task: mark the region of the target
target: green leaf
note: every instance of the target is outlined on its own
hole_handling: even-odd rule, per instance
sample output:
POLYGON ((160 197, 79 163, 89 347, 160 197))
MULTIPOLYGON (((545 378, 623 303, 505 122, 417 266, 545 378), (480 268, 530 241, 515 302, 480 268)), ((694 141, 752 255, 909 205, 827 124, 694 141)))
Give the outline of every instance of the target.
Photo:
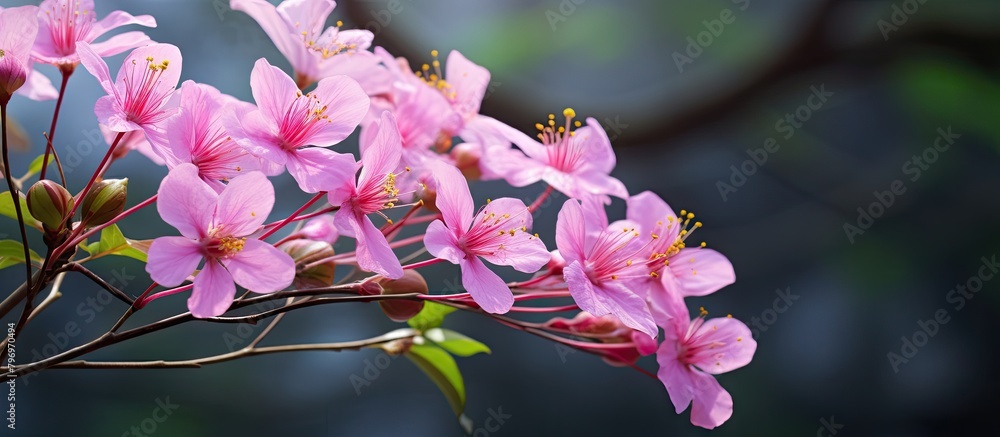
MULTIPOLYGON (((2 240, 0 243, 0 269, 25 262, 24 257, 23 246, 20 242, 12 240, 2 240)), ((43 260, 37 253, 29 249, 29 255, 32 260, 40 264, 43 260)))
POLYGON ((466 357, 481 353, 491 354, 491 350, 485 344, 459 333, 451 330, 438 328, 433 328, 424 332, 424 337, 433 342, 438 346, 450 353, 457 356, 466 357))
POLYGON ((80 247, 91 255, 92 258, 97 258, 109 255, 113 255, 129 257, 143 262, 147 262, 147 255, 148 245, 141 241, 136 241, 125 238, 116 224, 113 224, 101 230, 100 239, 98 242, 87 244, 81 243, 80 247))
MULTIPOLYGON (((29 164, 28 171, 22 179, 26 179, 26 178, 38 173, 41 171, 44 159, 44 154, 38 156, 29 164)), ((50 163, 54 160, 50 159, 50 163)))
MULTIPOLYGON (((17 221, 17 216, 10 192, 6 191, 0 194, 0 214, 11 218, 17 221)), ((28 210, 26 201, 24 195, 18 195, 22 214, 25 220, 25 224, 36 228, 40 228, 39 223, 33 218, 28 210)))
POLYGON ((415 329, 423 331, 438 327, 442 324, 446 315, 454 311, 455 308, 448 306, 427 301, 423 309, 414 317, 406 322, 415 329))
POLYGON ((454 359, 443 349, 430 345, 413 345, 405 355, 419 367, 438 387, 444 395, 456 416, 461 416, 465 406, 465 390, 462 376, 454 359))

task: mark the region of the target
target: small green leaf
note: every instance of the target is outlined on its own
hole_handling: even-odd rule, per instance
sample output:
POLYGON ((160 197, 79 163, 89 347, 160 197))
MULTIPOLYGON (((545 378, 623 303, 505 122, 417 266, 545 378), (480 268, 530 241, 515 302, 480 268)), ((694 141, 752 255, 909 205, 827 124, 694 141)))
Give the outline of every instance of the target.
MULTIPOLYGON (((24 261, 23 245, 20 242, 12 240, 2 240, 0 243, 0 269, 25 262, 24 261)), ((37 253, 29 249, 29 255, 33 261, 40 264, 43 260, 37 253)))
MULTIPOLYGON (((38 156, 29 164, 28 171, 22 179, 25 179, 38 173, 41 171, 44 159, 44 154, 38 156)), ((50 163, 53 161, 50 159, 50 163)))
POLYGON ((465 390, 462 376, 454 359, 444 350, 438 347, 430 345, 413 345, 405 355, 419 367, 438 387, 444 395, 456 416, 461 416, 465 406, 465 390))
MULTIPOLYGON (((9 191, 6 191, 0 194, 0 214, 11 218, 17 220, 16 210, 13 203, 11 195, 9 191)), ((25 224, 36 228, 40 228, 39 223, 33 218, 28 210, 26 200, 23 195, 19 195, 19 200, 21 211, 26 223, 25 224)))
POLYGON ((442 324, 446 315, 454 311, 455 308, 433 302, 427 301, 423 309, 414 317, 406 322, 415 329, 423 331, 438 327, 442 324))
POLYGON ((433 328, 424 332, 424 337, 433 342, 438 346, 450 353, 456 356, 466 357, 481 353, 491 354, 491 350, 485 344, 459 333, 451 330, 438 328, 433 328))
POLYGON ((81 243, 80 247, 91 255, 92 258, 97 258, 109 255, 113 255, 129 257, 143 262, 147 262, 147 255, 148 245, 141 241, 136 241, 130 240, 124 237, 117 225, 114 224, 101 230, 100 240, 94 243, 86 244, 81 243))

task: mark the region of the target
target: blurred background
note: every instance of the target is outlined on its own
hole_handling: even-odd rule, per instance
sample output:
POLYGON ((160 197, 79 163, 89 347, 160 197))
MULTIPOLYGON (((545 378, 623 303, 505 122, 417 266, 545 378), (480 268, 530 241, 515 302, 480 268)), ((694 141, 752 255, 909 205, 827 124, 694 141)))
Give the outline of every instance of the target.
MULTIPOLYGON (((718 378, 735 399, 735 415, 713 435, 981 435, 991 430, 999 380, 991 374, 1000 355, 990 324, 1000 311, 992 260, 1000 249, 1000 80, 1000 3, 991 1, 701 0, 543 0, 477 1, 340 1, 329 21, 376 32, 375 43, 418 64, 430 60, 430 50, 458 50, 493 73, 482 112, 528 131, 548 114, 569 106, 602 122, 618 154, 617 176, 635 193, 652 189, 675 207, 695 211, 706 225, 698 234, 735 264, 738 282, 709 297, 691 301, 717 315, 730 313, 754 328, 759 346, 752 364, 718 378)), ((463 435, 442 394, 412 363, 370 350, 340 353, 311 352, 257 357, 192 370, 50 370, 18 384, 18 432, 24 435, 127 435, 164 402, 179 406, 156 429, 156 435, 463 435)), ((708 435, 690 424, 688 411, 677 416, 660 382, 469 314, 454 314, 445 325, 488 344, 494 353, 459 360, 468 393, 466 413, 480 429, 492 414, 506 417, 498 430, 478 429, 475 435, 708 435)), ((250 101, 249 71, 260 56, 287 70, 288 64, 255 22, 222 0, 98 1, 98 17, 118 9, 156 16, 160 27, 145 31, 155 40, 178 45, 184 56, 183 77, 250 101)), ((70 277, 62 299, 33 322, 18 345, 19 362, 49 348, 62 350, 106 332, 125 308, 82 278, 70 277), (67 321, 81 326, 78 335, 63 335, 67 321)), ((90 359, 184 359, 226 352, 263 328, 193 323, 93 353, 90 359)), ((309 308, 286 317, 264 344, 343 341, 372 336, 397 328, 372 304, 309 308)), ((103 92, 82 67, 72 76, 55 143, 64 163, 76 156, 69 182, 80 188, 105 151, 91 107, 103 92)), ((53 105, 15 98, 9 111, 32 140, 31 151, 14 154, 13 167, 20 170, 43 149, 53 105)), ((133 153, 112 167, 108 177, 129 177, 132 203, 153 194, 166 170, 133 153)), ((139 261, 112 257, 95 262, 92 268, 138 295, 149 282, 139 261)), ((121 225, 127 237, 144 240, 172 231, 148 208, 121 225)), ((286 175, 275 180, 280 199, 273 216, 285 216, 307 199, 286 175)), ((503 194, 533 200, 542 186, 513 190, 499 183, 476 183, 472 191, 478 200, 503 194)), ((132 325, 184 311, 185 296, 165 298, 133 318, 132 325)), ((555 216, 564 198, 556 197, 536 216, 536 230, 552 247, 555 216)), ((432 289, 454 289, 459 270, 443 264, 428 272, 432 289)), ((21 283, 22 269, 0 270, 4 290, 21 283)), ((15 239, 17 229, 7 219, 0 230, 15 239)), ((610 208, 612 219, 625 214, 619 200, 610 208)), ((56 81, 55 68, 37 67, 56 81)), ((124 56, 108 59, 114 72, 124 56)), ((4 0, 4 6, 33 3, 4 0)), ((656 369, 648 357, 639 365, 656 369)))

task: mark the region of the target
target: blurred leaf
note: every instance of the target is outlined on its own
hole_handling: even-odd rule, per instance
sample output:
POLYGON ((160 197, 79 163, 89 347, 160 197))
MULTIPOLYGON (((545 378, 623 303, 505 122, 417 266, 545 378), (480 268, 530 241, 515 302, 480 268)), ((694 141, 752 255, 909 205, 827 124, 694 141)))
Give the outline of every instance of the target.
POLYGON ((455 415, 461 417, 465 406, 465 394, 464 383, 460 372, 453 358, 444 350, 435 346, 425 345, 413 345, 405 355, 419 367, 438 387, 445 396, 455 415))
POLYGON ((23 127, 16 121, 14 117, 7 117, 8 138, 10 149, 15 151, 22 152, 30 150, 31 146, 30 138, 23 127))
MULTIPOLYGON (((0 269, 25 262, 24 261, 23 245, 20 242, 12 240, 2 240, 0 243, 0 269)), ((29 249, 29 255, 33 261, 40 263, 44 260, 35 252, 29 249)))
MULTIPOLYGON (((17 214, 9 191, 6 191, 0 194, 0 214, 11 218, 17 221, 17 214)), ((40 228, 38 221, 33 218, 28 210, 26 201, 24 196, 19 193, 19 202, 21 207, 21 211, 27 225, 37 228, 40 228)))
POLYGON ((430 329, 439 327, 443 322, 446 315, 455 311, 455 308, 429 301, 427 301, 423 309, 414 317, 407 321, 410 326, 420 331, 426 331, 430 329))
MULTIPOLYGON (((30 162, 26 175, 21 177, 21 180, 24 180, 40 172, 41 171, 44 159, 44 154, 40 155, 30 162)), ((52 161, 50 157, 50 163, 52 161)))
POLYGON ((466 357, 481 353, 491 354, 491 350, 485 344, 454 331, 446 329, 434 328, 424 332, 424 337, 430 340, 443 349, 452 354, 457 356, 466 357))
POLYGON ((994 102, 1000 101, 1000 84, 990 75, 978 70, 952 62, 926 59, 903 63, 896 73, 899 91, 907 107, 913 110, 919 121, 932 129, 953 125, 957 133, 975 132, 991 137, 992 143, 1000 149, 1000 108, 994 102))

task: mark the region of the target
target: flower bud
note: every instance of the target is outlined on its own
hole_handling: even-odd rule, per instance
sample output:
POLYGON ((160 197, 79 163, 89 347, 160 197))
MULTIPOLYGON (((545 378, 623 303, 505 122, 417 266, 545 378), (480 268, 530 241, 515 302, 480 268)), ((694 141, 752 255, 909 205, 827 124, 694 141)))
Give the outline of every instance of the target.
POLYGON ((45 227, 53 231, 58 231, 68 213, 73 209, 74 201, 73 197, 65 188, 51 180, 42 180, 37 182, 28 189, 26 201, 29 212, 33 217, 42 222, 45 227))
POLYGON ((334 216, 327 214, 310 219, 298 232, 300 234, 311 240, 324 241, 331 244, 335 243, 339 235, 339 233, 334 222, 334 216))
POLYGON ((293 287, 300 288, 325 287, 333 284, 335 271, 335 264, 332 260, 314 265, 309 264, 334 256, 334 251, 331 245, 325 242, 302 239, 285 242, 278 246, 279 249, 289 254, 296 264, 296 272, 293 282, 293 287))
POLYGON ((104 224, 121 214, 124 209, 126 201, 128 178, 123 179, 110 179, 100 181, 94 184, 83 200, 82 209, 82 222, 87 228, 104 224))
POLYGON ((468 180, 480 180, 483 174, 480 168, 480 161, 482 153, 481 146, 477 144, 469 143, 462 143, 453 147, 450 153, 455 162, 456 166, 468 180))
POLYGON ((615 344, 630 343, 633 347, 610 349, 596 349, 607 364, 618 367, 625 366, 635 363, 640 357, 654 353, 657 347, 657 342, 646 334, 627 327, 618 319, 612 315, 607 315, 596 317, 586 312, 581 312, 572 319, 554 318, 545 323, 545 326, 554 329, 576 333, 595 338, 601 343, 610 343, 615 344))
MULTIPOLYGON (((405 270, 403 276, 398 279, 391 279, 380 277, 374 280, 382 289, 381 295, 392 295, 414 293, 426 294, 428 291, 428 285, 420 273, 414 270, 405 270)), ((417 300, 383 300, 378 302, 385 314, 392 320, 398 322, 403 322, 410 319, 422 310, 425 302, 417 300)))

